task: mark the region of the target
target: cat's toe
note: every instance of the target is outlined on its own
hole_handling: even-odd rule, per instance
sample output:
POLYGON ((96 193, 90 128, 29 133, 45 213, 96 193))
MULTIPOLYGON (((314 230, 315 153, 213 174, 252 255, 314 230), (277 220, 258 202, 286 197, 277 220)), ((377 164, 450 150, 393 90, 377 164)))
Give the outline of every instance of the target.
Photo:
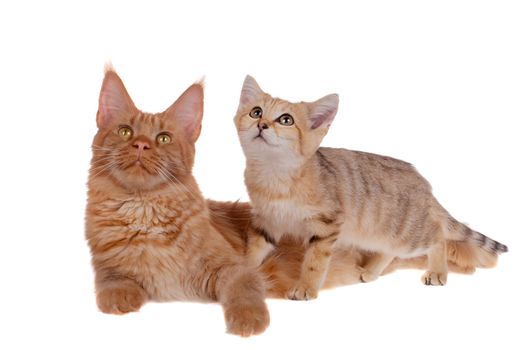
POLYGON ((360 275, 360 278, 361 282, 366 283, 371 282, 377 279, 378 279, 379 275, 377 274, 366 271, 360 275))
POLYGON ((146 301, 146 296, 144 292, 137 288, 124 288, 116 287, 114 288, 106 288, 100 291, 97 296, 97 303, 100 310, 105 313, 118 314, 123 314, 138 311, 146 301))
POLYGON ((318 294, 318 290, 309 286, 300 284, 293 288, 288 291, 287 295, 288 299, 295 300, 309 300, 316 299, 318 294))
POLYGON ((248 337, 252 335, 256 335, 262 333, 268 327, 270 320, 269 313, 265 303, 260 303, 258 304, 242 305, 240 304, 232 305, 225 309, 225 318, 228 332, 237 335, 244 337, 248 337))
POLYGON ((428 271, 423 274, 423 275, 421 279, 423 283, 423 284, 427 285, 438 286, 442 286, 446 284, 447 278, 447 273, 445 272, 438 272, 428 271))

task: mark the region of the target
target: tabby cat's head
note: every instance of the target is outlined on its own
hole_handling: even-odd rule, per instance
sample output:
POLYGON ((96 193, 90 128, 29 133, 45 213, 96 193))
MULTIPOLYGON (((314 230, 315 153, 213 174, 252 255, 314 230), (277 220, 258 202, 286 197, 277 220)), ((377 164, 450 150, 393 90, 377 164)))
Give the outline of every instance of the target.
POLYGON ((93 142, 93 154, 91 170, 91 179, 101 176, 107 176, 125 188, 133 190, 153 189, 163 184, 176 183, 186 176, 191 175, 194 157, 194 143, 199 136, 203 111, 203 86, 199 83, 191 85, 165 112, 155 114, 145 113, 136 108, 122 81, 113 69, 108 68, 101 88, 97 118, 98 131, 93 142))
POLYGON ((236 125, 243 150, 248 159, 258 159, 271 161, 291 159, 307 159, 316 151, 320 144, 336 114, 338 106, 339 99, 337 94, 328 95, 314 102, 306 102, 292 103, 282 99, 274 98, 261 90, 254 78, 247 76, 243 84, 238 111, 234 120, 236 125))

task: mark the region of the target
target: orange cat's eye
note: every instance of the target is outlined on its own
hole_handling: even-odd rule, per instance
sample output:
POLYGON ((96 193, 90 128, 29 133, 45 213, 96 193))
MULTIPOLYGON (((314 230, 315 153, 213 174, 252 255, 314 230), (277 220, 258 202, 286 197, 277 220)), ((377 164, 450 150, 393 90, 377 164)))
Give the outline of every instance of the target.
POLYGON ((259 107, 254 107, 250 112, 249 114, 251 118, 258 119, 262 117, 263 113, 262 109, 259 107))
POLYGON ((159 134, 157 137, 157 142, 160 144, 169 144, 171 141, 171 136, 167 134, 159 134))
POLYGON ((118 129, 118 133, 121 138, 125 140, 127 140, 132 136, 133 132, 131 128, 127 126, 123 126, 118 129))

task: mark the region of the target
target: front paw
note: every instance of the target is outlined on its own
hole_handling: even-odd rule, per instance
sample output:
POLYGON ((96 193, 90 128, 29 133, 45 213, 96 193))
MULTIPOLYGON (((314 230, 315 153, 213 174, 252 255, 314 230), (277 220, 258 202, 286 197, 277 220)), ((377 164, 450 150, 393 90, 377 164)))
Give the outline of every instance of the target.
POLYGON ((447 280, 447 273, 445 272, 438 272, 426 271, 423 275, 421 279, 423 283, 423 284, 427 285, 438 286, 442 286, 446 284, 447 280))
POLYGON ((97 303, 100 310, 105 313, 118 314, 123 314, 138 311, 146 301, 146 293, 139 288, 127 287, 108 287, 98 292, 97 297, 97 303))
POLYGON ((360 276, 360 278, 361 282, 366 283, 371 282, 377 279, 378 279, 379 275, 368 271, 364 271, 360 276))
POLYGON ((317 298, 318 293, 318 289, 303 283, 300 283, 293 288, 288 291, 287 295, 288 299, 295 300, 312 300, 317 298))
POLYGON ((268 327, 270 320, 269 313, 265 303, 264 303, 245 305, 247 304, 237 304, 229 306, 225 309, 225 319, 228 333, 238 335, 244 337, 248 337, 252 335, 256 335, 262 333, 268 327))

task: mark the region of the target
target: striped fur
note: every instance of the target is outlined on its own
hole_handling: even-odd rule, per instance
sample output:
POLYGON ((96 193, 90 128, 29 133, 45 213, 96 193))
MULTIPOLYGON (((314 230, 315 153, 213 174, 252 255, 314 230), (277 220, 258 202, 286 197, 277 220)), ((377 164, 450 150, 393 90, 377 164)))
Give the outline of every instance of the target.
MULTIPOLYGON (((308 247, 296 286, 290 289, 288 296, 293 299, 315 299, 318 290, 324 283, 332 256, 332 252, 354 246, 375 254, 364 264, 360 279, 366 282, 376 279, 396 257, 408 259, 427 255, 427 271, 421 278, 426 285, 443 285, 446 281, 448 268, 447 263, 449 240, 462 241, 482 248, 492 255, 506 251, 506 247, 457 223, 433 196, 429 183, 408 163, 388 157, 363 152, 319 147, 337 111, 337 95, 329 95, 315 102, 292 103, 272 97, 262 91, 253 78, 247 76, 235 122, 246 159, 245 182, 253 205, 254 226, 272 236, 276 242, 288 236, 303 240, 308 247), (293 117, 295 123, 282 126, 279 121, 283 113, 293 117), (255 107, 260 111, 255 117, 251 112, 255 107)), ((250 247, 264 247, 263 240, 256 230, 249 230, 250 247)), ((247 252, 255 265, 260 262, 260 254, 254 249, 247 252)))
POLYGON ((492 253, 503 253, 508 251, 507 246, 496 241, 478 232, 473 230, 464 224, 460 223, 455 219, 449 216, 448 221, 447 229, 449 233, 449 237, 454 237, 460 241, 466 241, 474 245, 476 245, 485 250, 492 253))
MULTIPOLYGON (((295 284, 299 277, 306 247, 301 240, 294 239, 290 237, 284 237, 280 242, 276 243, 275 249, 267 256, 259 269, 263 273, 268 289, 268 295, 274 298, 286 298, 288 292, 295 284)), ((251 207, 248 203, 208 201, 212 223, 225 239, 229 241, 240 255, 249 248, 246 244, 245 233, 252 226, 251 207)), ((363 264, 364 266, 373 254, 353 247, 334 249, 322 289, 359 283, 363 264)), ((448 266, 450 270, 457 273, 468 274, 475 272, 476 268, 486 268, 495 266, 498 256, 466 242, 447 240, 448 266)), ((387 274, 399 269, 425 269, 427 265, 427 260, 425 256, 403 259, 395 258, 382 274, 387 274)))

